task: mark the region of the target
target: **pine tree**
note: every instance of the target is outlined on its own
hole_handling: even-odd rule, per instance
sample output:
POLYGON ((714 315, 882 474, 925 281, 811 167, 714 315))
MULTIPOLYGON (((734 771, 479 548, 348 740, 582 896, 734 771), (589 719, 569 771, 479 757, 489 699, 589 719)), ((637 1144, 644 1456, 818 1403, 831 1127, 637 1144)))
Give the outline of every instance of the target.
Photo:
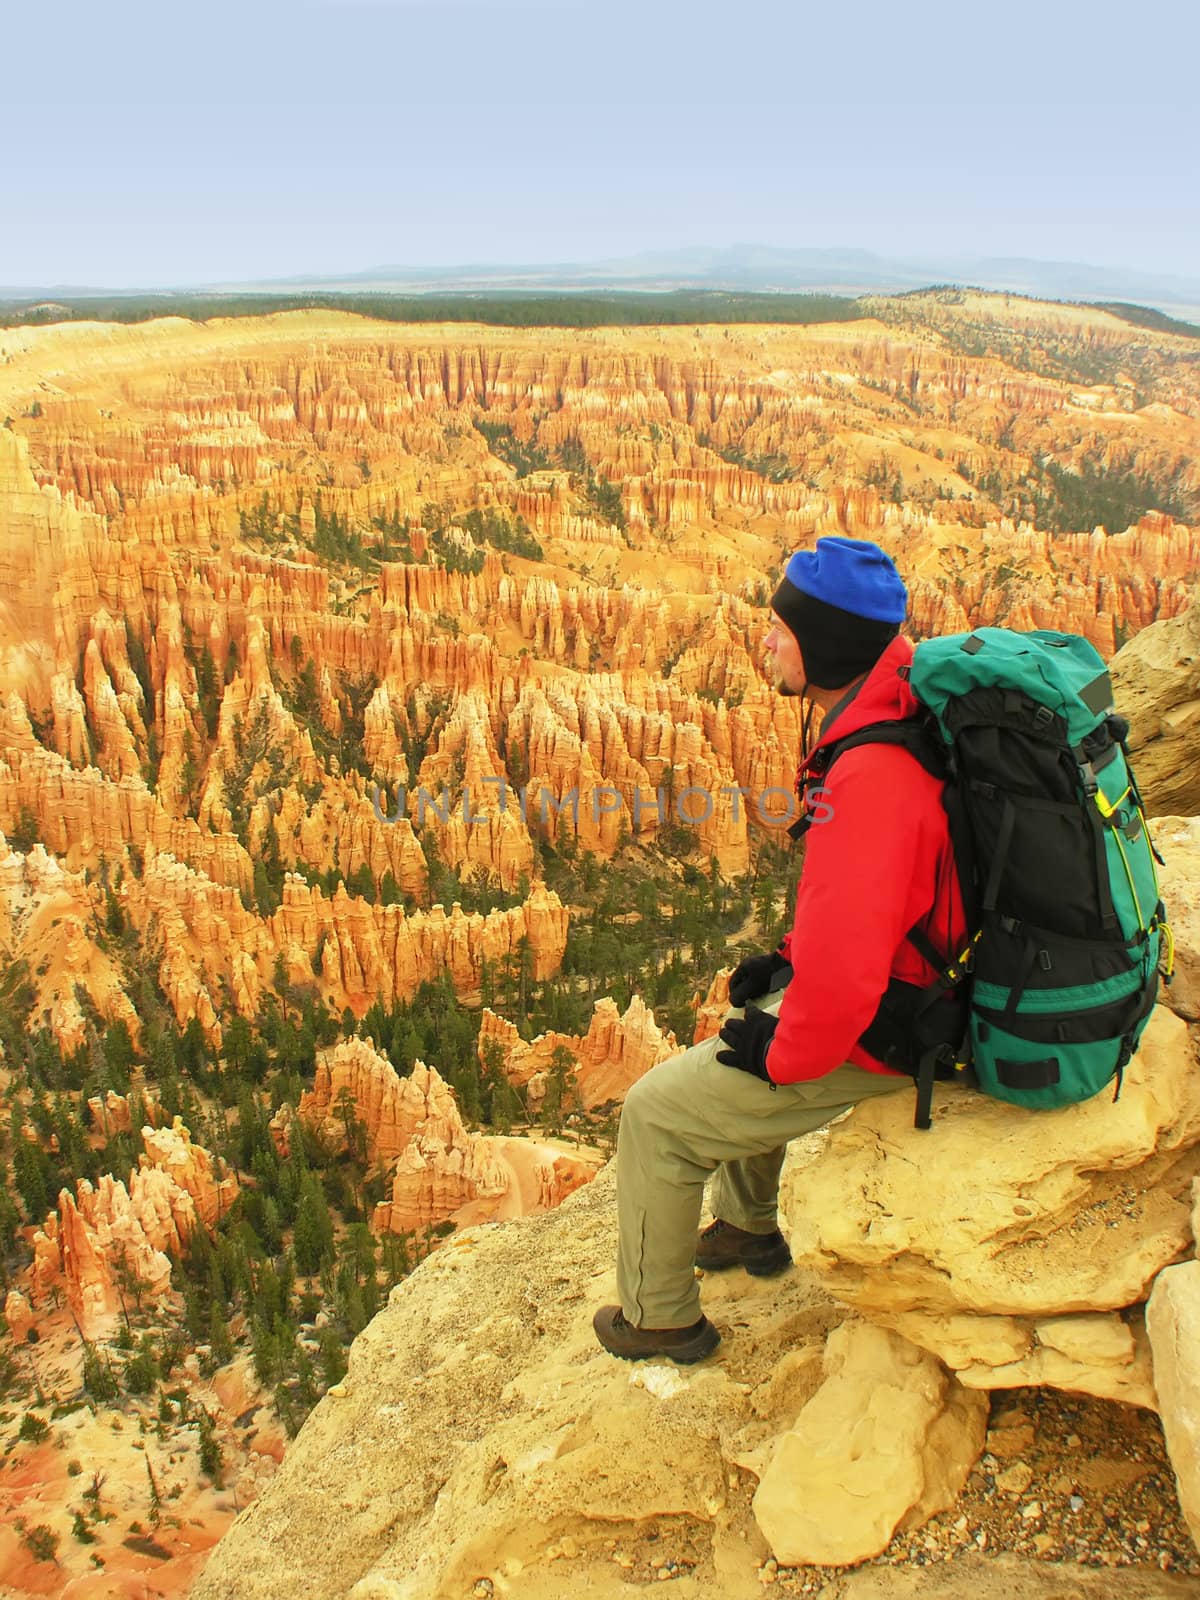
POLYGON ((232 1359, 233 1347, 229 1329, 223 1309, 219 1304, 213 1303, 210 1308, 208 1334, 214 1366, 222 1366, 232 1359))
POLYGON ((252 1357, 255 1374, 259 1383, 265 1387, 273 1384, 278 1374, 280 1366, 280 1353, 277 1339, 270 1328, 261 1322, 255 1322, 252 1327, 252 1357))
POLYGON ((272 1256, 278 1254, 282 1248, 282 1229, 278 1204, 269 1194, 263 1202, 262 1213, 262 1234, 265 1247, 272 1256))
POLYGON ((561 1132, 565 1111, 576 1093, 575 1070, 577 1063, 575 1057, 567 1046, 561 1044, 556 1046, 553 1052, 546 1081, 546 1090, 542 1108, 542 1124, 545 1132, 555 1134, 561 1132))
POLYGON ((215 663, 210 649, 207 643, 200 652, 195 664, 197 691, 201 711, 209 739, 215 738, 218 728, 220 705, 220 696, 215 663))
POLYGON ((113 1401, 119 1393, 119 1382, 106 1355, 101 1355, 93 1345, 84 1340, 82 1378, 84 1390, 97 1402, 103 1403, 113 1401))
POLYGON ((145 1462, 149 1491, 149 1514, 152 1527, 157 1527, 161 1520, 162 1510, 162 1503, 160 1490, 148 1455, 146 1455, 145 1462))
POLYGON ((297 1399, 306 1412, 314 1405, 319 1397, 317 1382, 312 1360, 307 1350, 298 1339, 295 1346, 295 1356, 294 1365, 297 1389, 297 1399))
POLYGON ((199 1449, 200 1467, 216 1488, 223 1488, 223 1455, 215 1434, 215 1424, 212 1415, 201 1405, 199 1423, 199 1449))
POLYGON ((4 1260, 12 1250, 16 1242, 21 1221, 20 1212, 8 1188, 4 1177, 0 1174, 0 1284, 7 1283, 7 1277, 4 1267, 4 1260))
POLYGON ((324 1384, 329 1387, 338 1382, 344 1377, 348 1367, 348 1358, 344 1347, 335 1329, 331 1326, 326 1326, 319 1331, 319 1358, 324 1384))
POLYGON ((362 1292, 358 1285, 352 1281, 347 1283, 343 1292, 339 1296, 339 1304, 342 1315, 352 1334, 356 1336, 366 1325, 369 1319, 362 1292))
POLYGON ((41 1149, 21 1134, 14 1140, 13 1161, 13 1178, 16 1189, 24 1205, 29 1221, 41 1224, 52 1204, 49 1183, 49 1161, 41 1149))
POLYGON ((106 1070, 106 1085, 126 1094, 130 1086, 130 1071, 134 1058, 134 1049, 127 1025, 123 1020, 118 1019, 108 1024, 103 1037, 103 1054, 106 1070))
POLYGON ((318 1273, 325 1262, 333 1259, 333 1226, 328 1205, 317 1179, 310 1174, 302 1186, 297 1210, 293 1241, 293 1248, 297 1270, 306 1275, 318 1273))

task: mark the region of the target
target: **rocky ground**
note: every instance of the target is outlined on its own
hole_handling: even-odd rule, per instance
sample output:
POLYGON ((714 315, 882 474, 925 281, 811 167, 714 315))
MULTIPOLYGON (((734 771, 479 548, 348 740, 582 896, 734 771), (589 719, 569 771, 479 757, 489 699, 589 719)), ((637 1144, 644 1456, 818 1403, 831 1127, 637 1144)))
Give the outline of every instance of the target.
MULTIPOLYGON (((1071 1564, 1084 1569, 1111 1569, 1109 1592, 1124 1593, 1133 1573, 1152 1579, 1157 1571, 1200 1580, 1200 1560, 1181 1515, 1158 1420, 1151 1412, 1040 1388, 995 1394, 986 1450, 955 1507, 913 1534, 899 1534, 873 1565, 924 1568, 970 1560, 983 1552, 991 1560, 1016 1556, 1056 1566, 1071 1564)), ((834 1597, 844 1592, 842 1576, 779 1567, 769 1560, 759 1569, 763 1584, 776 1583, 786 1593, 834 1597)), ((1184 1585, 1184 1592, 1200 1592, 1199 1580, 1184 1585)))
MULTIPOLYGON (((99 1600, 119 1596, 135 1600, 188 1595, 215 1544, 241 1508, 262 1489, 284 1452, 285 1435, 243 1356, 214 1374, 202 1376, 195 1355, 189 1356, 155 1396, 122 1396, 107 1405, 90 1402, 81 1393, 80 1339, 65 1309, 39 1319, 42 1337, 22 1350, 22 1374, 45 1403, 10 1395, 0 1411, 0 1597, 53 1596, 99 1600), (203 1411, 211 1419, 220 1469, 214 1476, 204 1468, 199 1420, 203 1411), (30 1415, 46 1426, 41 1438, 22 1438, 21 1424, 30 1415), (54 1545, 49 1555, 39 1532, 54 1545)), ((107 1352, 120 1368, 122 1355, 107 1352)))
MULTIPOLYGON (((750 1531, 738 1572, 722 1575, 723 1592, 753 1593, 753 1583, 777 1592, 836 1600, 907 1594, 906 1581, 920 1574, 921 1594, 987 1592, 1055 1597, 1200 1595, 1200 1561, 1182 1519, 1157 1417, 1144 1410, 1044 1389, 996 1393, 985 1452, 955 1507, 913 1534, 899 1534, 881 1556, 849 1572, 779 1566, 758 1542, 749 1509, 756 1483, 752 1473, 731 1469, 728 1513, 750 1531)), ((184 1503, 173 1500, 160 1528, 149 1527, 142 1452, 150 1445, 170 1493, 172 1468, 154 1428, 103 1409, 97 1416, 86 1407, 54 1424, 53 1437, 35 1453, 25 1447, 7 1456, 0 1473, 7 1510, 0 1595, 186 1595, 204 1564, 203 1552, 236 1510, 236 1495, 204 1494, 192 1464, 184 1503), (89 1511, 84 1493, 97 1470, 105 1477, 105 1513, 94 1525, 102 1563, 68 1559, 76 1546, 61 1517, 50 1513, 60 1504, 89 1511), (16 1517, 62 1524, 62 1542, 55 1563, 32 1561, 12 1525, 16 1517), (73 1479, 64 1476, 78 1458, 85 1470, 73 1479)), ((549 1545, 536 1566, 480 1577, 460 1591, 476 1600, 506 1594, 535 1600, 570 1587, 589 1594, 619 1596, 652 1584, 672 1582, 671 1593, 701 1597, 717 1593, 718 1571, 710 1529, 678 1516, 567 1532, 549 1545)), ((758 1315, 771 1289, 736 1274, 706 1290, 721 1320, 758 1315)), ((669 1368, 614 1369, 650 1391, 669 1381, 669 1368)), ((745 1343, 736 1353, 738 1380, 753 1382, 759 1375, 745 1343)))
MULTIPOLYGON (((1045 1596, 1047 1600, 1080 1600, 1095 1595, 1161 1599, 1200 1594, 1200 1560, 1180 1513, 1158 1421, 1154 1414, 1103 1401, 1032 1389, 995 1396, 986 1452, 956 1506, 913 1534, 899 1534, 882 1555, 849 1571, 780 1566, 771 1556, 755 1565, 755 1577, 764 1590, 834 1600, 865 1600, 918 1593, 922 1596, 1045 1596)), ((653 1584, 671 1582, 673 1594, 702 1597, 711 1593, 708 1543, 676 1519, 665 1519, 632 1538, 602 1540, 603 1551, 587 1550, 571 1537, 560 1540, 555 1555, 559 1587, 615 1596, 653 1584), (607 1583, 597 1566, 605 1551, 613 1568, 607 1583)), ((541 1592, 532 1575, 513 1572, 509 1581, 481 1578, 469 1592, 478 1600, 506 1593, 531 1599, 541 1592)), ((748 1511, 755 1484, 749 1476, 741 1486, 748 1511)))
POLYGON ((849 1570, 779 1567, 749 1509, 759 1478, 747 1463, 799 1411, 820 1380, 820 1351, 841 1314, 801 1268, 770 1282, 731 1272, 704 1283, 705 1306, 724 1335, 719 1353, 695 1369, 617 1363, 598 1352, 590 1331, 591 1309, 611 1294, 611 1173, 606 1173, 550 1215, 458 1236, 419 1269, 357 1342, 344 1392, 322 1400, 267 1492, 216 1549, 195 1592, 206 1600, 274 1600, 304 1584, 311 1595, 369 1600, 557 1600, 565 1593, 617 1598, 660 1583, 693 1600, 752 1600, 766 1589, 833 1600, 897 1600, 911 1594, 985 1600, 1090 1600, 1101 1595, 1157 1600, 1200 1594, 1200 1562, 1183 1526, 1156 1416, 1133 1407, 1039 1389, 999 1391, 993 1401, 987 1447, 957 1504, 915 1533, 899 1535, 880 1557, 849 1570), (331 1504, 340 1514, 315 1537, 311 1519, 331 1504))

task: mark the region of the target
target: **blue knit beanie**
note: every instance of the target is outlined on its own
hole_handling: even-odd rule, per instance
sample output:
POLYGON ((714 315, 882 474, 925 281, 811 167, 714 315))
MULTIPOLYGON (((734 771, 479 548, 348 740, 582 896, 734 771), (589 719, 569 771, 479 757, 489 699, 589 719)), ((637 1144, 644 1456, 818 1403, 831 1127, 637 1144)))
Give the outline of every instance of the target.
POLYGON ((818 540, 815 549, 794 552, 770 604, 796 638, 802 653, 808 682, 815 687, 832 690, 843 687, 870 669, 898 632, 907 612, 907 591, 891 558, 873 542, 833 535, 818 540))
POLYGON ((904 621, 907 609, 907 591, 891 558, 874 542, 841 536, 829 536, 818 540, 814 550, 797 550, 790 559, 785 574, 786 579, 800 591, 857 616, 898 625, 904 621))

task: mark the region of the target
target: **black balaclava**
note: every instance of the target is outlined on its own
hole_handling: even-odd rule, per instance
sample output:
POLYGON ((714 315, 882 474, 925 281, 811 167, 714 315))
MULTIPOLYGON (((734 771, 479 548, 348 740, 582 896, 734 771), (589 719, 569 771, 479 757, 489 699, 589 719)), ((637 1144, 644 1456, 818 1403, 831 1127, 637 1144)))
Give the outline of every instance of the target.
POLYGON ((870 670, 899 630, 907 611, 907 591, 890 558, 874 543, 837 536, 820 539, 814 551, 797 551, 792 557, 770 605, 796 638, 803 657, 807 686, 834 692, 870 670))

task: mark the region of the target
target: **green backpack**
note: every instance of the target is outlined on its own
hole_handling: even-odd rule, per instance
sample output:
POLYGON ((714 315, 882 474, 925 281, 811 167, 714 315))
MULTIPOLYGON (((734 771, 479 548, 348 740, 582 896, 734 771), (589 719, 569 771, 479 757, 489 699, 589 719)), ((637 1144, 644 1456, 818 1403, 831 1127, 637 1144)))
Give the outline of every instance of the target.
POLYGON ((917 1126, 929 1127, 933 1079, 954 1077, 1019 1106, 1047 1109, 1085 1100, 1115 1081, 1114 1097, 1157 997, 1160 957, 1169 981, 1174 950, 1158 883, 1155 851, 1126 749, 1127 722, 1114 714, 1111 681, 1099 652, 1078 635, 983 628, 919 644, 908 672, 911 688, 926 709, 925 717, 863 729, 830 746, 822 771, 846 749, 867 742, 900 743, 945 780, 944 797, 971 937, 962 952, 939 952, 920 928, 908 938, 941 972, 937 983, 924 990, 894 980, 862 1042, 885 1063, 912 1072, 918 1085, 917 1126))

